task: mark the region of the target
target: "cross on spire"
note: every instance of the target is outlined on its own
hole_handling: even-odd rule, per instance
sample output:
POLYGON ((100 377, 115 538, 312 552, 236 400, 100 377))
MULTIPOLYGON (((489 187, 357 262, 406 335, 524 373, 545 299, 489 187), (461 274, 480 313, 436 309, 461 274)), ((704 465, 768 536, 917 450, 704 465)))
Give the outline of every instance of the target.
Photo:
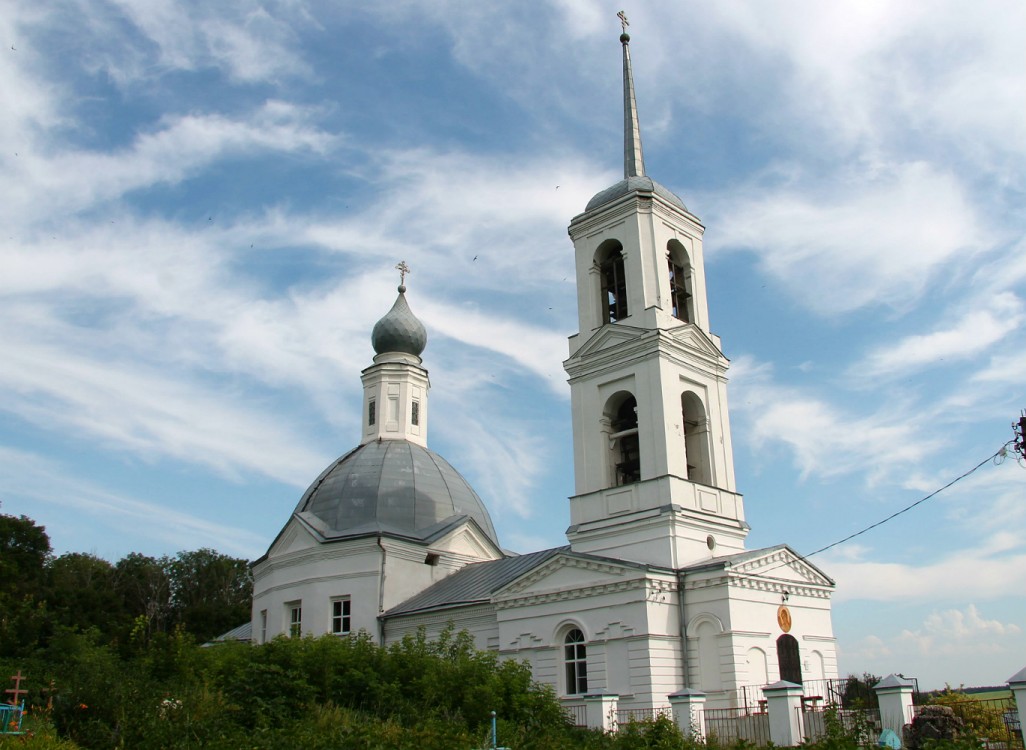
POLYGON ((410 273, 410 269, 404 260, 401 260, 395 267, 395 269, 400 271, 401 277, 401 285, 405 286, 405 275, 410 273))
POLYGON ((625 11, 621 10, 617 14, 622 26, 623 33, 626 33, 627 28, 629 24, 625 11))

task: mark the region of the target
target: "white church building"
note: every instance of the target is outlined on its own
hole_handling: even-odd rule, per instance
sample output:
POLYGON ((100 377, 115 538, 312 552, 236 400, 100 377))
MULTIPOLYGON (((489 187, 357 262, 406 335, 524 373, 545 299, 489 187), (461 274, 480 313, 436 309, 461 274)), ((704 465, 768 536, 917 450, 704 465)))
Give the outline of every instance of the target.
POLYGON ((266 554, 254 563, 252 639, 258 643, 283 635, 348 635, 364 630, 384 645, 424 627, 430 637, 450 624, 470 632, 479 647, 530 663, 536 680, 549 684, 570 703, 586 694, 617 694, 621 709, 663 707, 669 695, 688 689, 706 693, 708 707, 735 706, 741 687, 837 677, 836 650, 831 621, 832 580, 785 545, 746 550, 747 522, 735 482, 727 397, 727 360, 710 328, 703 258, 703 226, 678 197, 645 174, 627 36, 622 34, 625 126, 624 179, 595 195, 568 227, 575 253, 579 332, 570 337, 566 369, 571 387, 575 481, 566 546, 518 555, 503 551, 485 505, 463 477, 428 445, 430 379, 421 358, 428 338, 400 288, 394 306, 373 328, 374 362, 361 373, 364 388, 361 443, 329 466, 310 486, 266 554))

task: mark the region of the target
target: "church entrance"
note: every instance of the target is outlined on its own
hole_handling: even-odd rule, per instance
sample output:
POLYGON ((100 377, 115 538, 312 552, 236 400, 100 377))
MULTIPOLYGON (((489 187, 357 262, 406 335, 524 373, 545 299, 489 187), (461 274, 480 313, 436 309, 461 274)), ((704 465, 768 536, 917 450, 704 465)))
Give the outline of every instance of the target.
POLYGON ((802 685, 802 674, 798 640, 789 634, 783 634, 777 640, 777 651, 780 680, 802 685))

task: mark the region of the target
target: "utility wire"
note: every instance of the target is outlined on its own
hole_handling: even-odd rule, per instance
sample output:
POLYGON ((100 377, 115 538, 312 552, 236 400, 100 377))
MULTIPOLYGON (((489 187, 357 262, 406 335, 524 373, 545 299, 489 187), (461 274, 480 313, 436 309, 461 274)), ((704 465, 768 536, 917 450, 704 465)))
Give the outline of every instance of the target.
MULTIPOLYGON (((940 488, 909 505, 893 513, 885 518, 841 539, 816 550, 806 555, 795 553, 798 559, 807 562, 808 558, 845 543, 886 523, 916 507, 939 494, 975 472, 989 462, 1000 457, 1006 456, 1009 446, 1014 444, 1014 441, 1009 441, 993 454, 940 488)), ((788 564, 792 561, 785 561, 759 573, 758 578, 775 569, 788 564)))

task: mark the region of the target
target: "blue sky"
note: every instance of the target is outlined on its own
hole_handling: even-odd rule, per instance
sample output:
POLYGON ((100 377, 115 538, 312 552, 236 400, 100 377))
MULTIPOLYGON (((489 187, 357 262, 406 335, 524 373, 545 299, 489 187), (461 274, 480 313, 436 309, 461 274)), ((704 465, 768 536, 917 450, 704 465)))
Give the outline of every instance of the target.
MULTIPOLYGON (((371 362, 370 328, 393 304, 399 259, 411 265, 408 301, 430 331, 425 363, 432 375, 430 445, 463 472, 488 504, 504 545, 523 552, 563 543, 573 482, 568 387, 561 367, 576 320, 572 249, 565 227, 594 194, 622 176, 619 3, 559 0, 547 3, 400 1, 374 7, 303 1, 23 0, 0 15, 0 347, 0 509, 45 523, 57 552, 88 551, 113 560, 133 551, 156 555, 207 546, 250 559, 263 553, 311 480, 359 439, 360 370, 371 362)), ((745 495, 751 548, 785 542, 808 554, 921 498, 999 450, 1026 401, 1026 122, 1025 7, 1021 3, 787 2, 643 3, 627 6, 647 171, 681 197, 704 224, 711 322, 732 362, 730 397, 738 486, 745 495)), ((833 611, 843 671, 918 675, 922 686, 1001 683, 1026 663, 1026 470, 1008 460, 991 464, 899 519, 812 559, 839 582, 833 611)))

